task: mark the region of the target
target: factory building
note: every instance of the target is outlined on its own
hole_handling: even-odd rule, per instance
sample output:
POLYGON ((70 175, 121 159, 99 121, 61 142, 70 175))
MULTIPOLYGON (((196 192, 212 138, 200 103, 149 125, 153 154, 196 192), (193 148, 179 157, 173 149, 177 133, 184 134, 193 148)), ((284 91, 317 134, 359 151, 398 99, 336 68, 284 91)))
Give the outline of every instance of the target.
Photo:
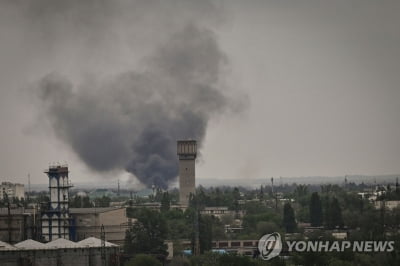
POLYGON ((181 205, 187 206, 189 202, 190 195, 195 193, 195 162, 197 154, 197 145, 195 140, 181 140, 177 142, 177 152, 179 160, 179 190, 180 196, 179 200, 181 205))
POLYGON ((69 213, 69 189, 72 185, 68 178, 68 165, 56 165, 48 167, 50 168, 44 172, 48 175, 49 181, 50 202, 49 203, 42 212, 41 216, 42 240, 46 242, 54 240, 58 238, 73 239, 74 232, 70 231, 72 224, 72 220, 69 213))
POLYGON ((24 185, 22 184, 7 182, 2 182, 0 185, 0 199, 4 200, 7 196, 10 199, 16 198, 20 199, 25 198, 25 194, 24 185))
POLYGON ((29 238, 34 238, 36 234, 36 230, 35 221, 37 215, 34 209, 16 208, 0 208, 0 241, 7 242, 13 244, 29 238))
POLYGON ((29 239, 13 245, 0 241, 0 264, 3 266, 18 266, 33 265, 52 266, 56 265, 71 266, 96 266, 100 265, 109 266, 116 266, 120 265, 119 258, 119 246, 96 238, 88 238, 78 242, 74 242, 60 238, 45 244, 29 239))
MULTIPOLYGON (((126 217, 126 207, 109 207, 105 208, 73 208, 69 209, 70 221, 71 222, 69 239, 77 241, 90 237, 94 237, 101 238, 101 232, 103 228, 107 241, 117 244, 122 245, 125 238, 125 233, 131 224, 135 222, 135 219, 126 217)), ((43 232, 41 235, 39 225, 48 222, 48 219, 41 221, 40 211, 38 215, 37 209, 29 209, 21 208, 0 208, 0 241, 14 244, 27 239, 33 239, 43 241, 43 232)))
POLYGON ((70 208, 70 214, 74 220, 73 231, 75 231, 75 240, 81 240, 90 237, 94 237, 101 238, 101 227, 103 227, 107 240, 115 244, 123 245, 126 231, 134 220, 127 218, 125 207, 107 207, 105 208, 70 208))

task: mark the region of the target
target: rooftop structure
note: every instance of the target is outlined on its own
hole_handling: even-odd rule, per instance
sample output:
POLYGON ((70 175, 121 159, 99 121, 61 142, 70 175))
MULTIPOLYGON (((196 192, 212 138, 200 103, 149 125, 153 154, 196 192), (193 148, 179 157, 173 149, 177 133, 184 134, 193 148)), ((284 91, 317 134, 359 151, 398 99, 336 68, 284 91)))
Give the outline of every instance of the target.
POLYGON ((107 266, 116 265, 120 265, 119 260, 119 246, 110 243, 106 241, 101 246, 102 240, 95 238, 89 238, 79 242, 74 242, 60 238, 45 244, 43 244, 30 239, 18 243, 13 245, 0 241, 0 264, 9 266, 30 265, 36 265, 51 266, 55 265, 74 266, 83 266, 102 265, 107 266))

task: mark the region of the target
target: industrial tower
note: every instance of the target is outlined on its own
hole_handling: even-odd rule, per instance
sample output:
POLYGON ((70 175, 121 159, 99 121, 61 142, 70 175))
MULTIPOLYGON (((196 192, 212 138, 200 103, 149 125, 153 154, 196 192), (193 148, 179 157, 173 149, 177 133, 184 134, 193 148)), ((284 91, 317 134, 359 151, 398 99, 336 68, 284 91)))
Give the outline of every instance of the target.
POLYGON ((177 142, 177 152, 179 159, 179 186, 180 200, 180 204, 187 206, 189 201, 190 194, 195 194, 195 161, 197 154, 197 145, 195 140, 181 140, 177 142))
POLYGON ((51 241, 60 238, 69 239, 73 240, 72 238, 73 232, 71 232, 71 219, 69 213, 69 189, 72 185, 68 178, 68 165, 56 165, 48 167, 50 168, 44 172, 48 175, 49 181, 50 202, 46 209, 42 211, 41 220, 42 218, 42 236, 44 241, 51 241))

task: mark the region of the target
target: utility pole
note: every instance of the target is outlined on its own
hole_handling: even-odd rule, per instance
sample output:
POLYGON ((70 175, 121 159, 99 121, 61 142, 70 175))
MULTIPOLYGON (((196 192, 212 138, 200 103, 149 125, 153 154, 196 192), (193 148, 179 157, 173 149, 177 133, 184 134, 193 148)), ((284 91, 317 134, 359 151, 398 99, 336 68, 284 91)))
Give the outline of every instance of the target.
POLYGON ((199 234, 199 218, 198 201, 197 196, 194 195, 195 205, 194 225, 195 229, 195 237, 194 250, 194 254, 195 256, 200 255, 200 251, 199 234))
POLYGON ((274 179, 275 178, 271 177, 271 185, 272 197, 276 198, 275 199, 275 209, 277 210, 278 201, 276 200, 278 200, 277 197, 277 193, 274 194, 274 185, 273 183, 274 179))
POLYGON ((119 198, 120 194, 120 181, 118 178, 118 188, 117 195, 119 198))
POLYGON ((12 244, 11 243, 12 238, 11 225, 11 220, 12 218, 10 210, 10 201, 7 193, 5 193, 3 197, 4 197, 5 201, 6 202, 7 202, 8 217, 7 221, 8 225, 8 243, 12 244))
POLYGON ((385 211, 386 205, 385 198, 382 198, 381 202, 380 211, 380 219, 382 236, 385 238, 385 211))
POLYGON ((155 202, 156 194, 156 188, 154 184, 152 186, 153 195, 152 193, 152 201, 155 202))
POLYGON ((102 265, 105 266, 106 266, 106 255, 105 250, 106 252, 105 247, 105 231, 103 223, 101 226, 101 253, 102 265))
POLYGON ((271 178, 271 191, 273 196, 274 194, 274 193, 273 180, 274 180, 272 176, 271 178))

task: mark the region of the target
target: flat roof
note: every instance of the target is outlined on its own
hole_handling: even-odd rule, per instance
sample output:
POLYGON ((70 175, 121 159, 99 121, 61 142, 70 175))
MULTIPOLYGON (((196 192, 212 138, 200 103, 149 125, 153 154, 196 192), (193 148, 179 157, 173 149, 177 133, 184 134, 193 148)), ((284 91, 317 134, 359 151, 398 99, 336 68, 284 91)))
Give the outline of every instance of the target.
POLYGON ((125 209, 125 207, 103 207, 99 208, 70 208, 69 211, 72 214, 85 214, 102 213, 117 210, 121 209, 125 209))

